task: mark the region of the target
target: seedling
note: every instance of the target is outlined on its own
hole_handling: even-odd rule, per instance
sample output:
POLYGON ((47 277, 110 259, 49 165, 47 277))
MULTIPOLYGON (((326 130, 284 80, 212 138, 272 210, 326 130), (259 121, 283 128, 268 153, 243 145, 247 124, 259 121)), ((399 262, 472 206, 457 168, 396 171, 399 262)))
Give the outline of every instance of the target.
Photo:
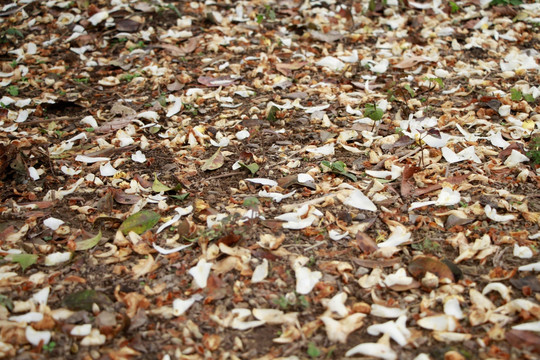
POLYGON ((54 341, 50 341, 50 342, 42 347, 43 349, 44 350, 48 352, 52 352, 56 346, 56 343, 54 341))
POLYGON ((492 6, 496 6, 500 5, 505 6, 503 5, 509 6, 507 5, 518 6, 524 3, 520 0, 492 0, 489 5, 492 6))
POLYGON ((321 167, 324 170, 325 167, 329 169, 329 171, 347 177, 353 181, 355 182, 357 181, 357 177, 346 170, 346 165, 344 162, 340 161, 332 162, 332 163, 328 161, 322 161, 321 163, 321 167))
POLYGON ((430 135, 439 139, 441 138, 440 132, 438 130, 434 129, 429 129, 428 131, 420 132, 415 140, 416 144, 421 147, 421 156, 420 167, 425 168, 424 153, 423 151, 425 146, 425 142, 422 140, 428 135, 430 135))
POLYGON ((18 96, 19 94, 19 90, 18 86, 12 85, 11 85, 7 87, 7 91, 10 95, 14 96, 18 96))
POLYGON ((523 94, 522 92, 515 88, 514 88, 510 90, 511 96, 511 100, 514 101, 520 101, 524 98, 527 102, 532 103, 535 101, 534 97, 530 94, 523 94))
POLYGON ((138 73, 134 73, 136 74, 126 74, 122 75, 121 80, 128 82, 131 82, 134 78, 141 77, 142 75, 138 73))
POLYGON ((320 356, 321 354, 321 352, 312 341, 308 345, 307 353, 311 358, 315 358, 320 356))
POLYGON ((526 154, 535 165, 540 165, 540 136, 535 136, 537 137, 532 138, 530 144, 530 149, 526 154))
POLYGON ((364 112, 365 116, 366 116, 373 120, 373 125, 371 131, 373 131, 375 127, 376 122, 381 120, 384 114, 384 110, 381 109, 377 107, 375 103, 371 104, 366 104, 364 112))

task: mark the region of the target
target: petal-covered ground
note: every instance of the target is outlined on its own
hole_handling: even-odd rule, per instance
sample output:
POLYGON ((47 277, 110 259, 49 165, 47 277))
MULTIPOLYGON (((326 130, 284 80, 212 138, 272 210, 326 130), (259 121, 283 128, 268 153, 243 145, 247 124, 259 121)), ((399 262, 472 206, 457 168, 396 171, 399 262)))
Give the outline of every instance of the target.
POLYGON ((156 1, 42 1, 18 0, 0 8, 0 357, 23 359, 56 358, 91 359, 338 359, 346 357, 390 359, 534 359, 540 357, 540 265, 538 261, 540 224, 540 2, 514 0, 432 1, 156 1))

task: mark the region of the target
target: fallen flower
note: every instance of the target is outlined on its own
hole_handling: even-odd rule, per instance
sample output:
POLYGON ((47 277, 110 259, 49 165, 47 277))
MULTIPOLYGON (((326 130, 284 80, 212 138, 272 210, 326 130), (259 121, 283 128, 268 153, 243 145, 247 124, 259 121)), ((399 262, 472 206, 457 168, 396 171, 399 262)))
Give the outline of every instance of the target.
POLYGON ((189 269, 189 273, 194 279, 196 285, 200 288, 206 288, 207 284, 207 280, 211 270, 213 263, 207 263, 205 259, 200 259, 197 264, 197 265, 189 269))
POLYGON ((405 346, 411 336, 411 332, 406 328, 406 323, 407 319, 406 315, 402 315, 395 321, 389 321, 385 323, 372 325, 367 328, 368 334, 375 336, 381 334, 387 334, 397 343, 401 346, 405 346))
POLYGON ((510 168, 518 166, 521 163, 529 161, 530 159, 525 155, 520 152, 513 149, 510 156, 508 156, 504 163, 504 165, 510 167, 510 168))
POLYGON ((51 332, 49 331, 37 331, 30 326, 27 326, 25 332, 25 336, 29 343, 30 343, 35 346, 37 346, 41 343, 43 345, 45 345, 49 343, 51 338, 51 332))
POLYGON ((294 195, 296 191, 296 190, 286 194, 283 194, 275 192, 267 192, 264 190, 262 190, 257 194, 261 197, 265 197, 270 198, 274 201, 278 203, 282 201, 282 200, 290 197, 294 195))
POLYGON ((58 229, 63 223, 64 225, 64 221, 53 217, 51 217, 44 220, 43 223, 46 226, 50 229, 54 231, 58 229))
POLYGON ((358 209, 372 211, 377 211, 377 208, 373 202, 359 190, 354 190, 349 196, 349 197, 342 202, 346 205, 354 207, 358 209))
POLYGON ((540 271, 540 262, 535 262, 537 263, 533 263, 521 266, 517 269, 520 271, 540 271))
POLYGON ((203 299, 203 296, 200 294, 196 294, 187 299, 188 300, 176 299, 173 302, 173 315, 175 316, 179 316, 185 313, 195 302, 203 299))
POLYGON ((296 284, 296 292, 304 295, 309 294, 322 277, 322 273, 319 271, 311 271, 308 267, 299 266, 295 268, 296 284))
POLYGON ((53 266, 70 260, 71 259, 72 253, 68 252, 57 252, 49 254, 45 258, 45 262, 44 262, 46 266, 53 266))
POLYGON ((333 229, 329 231, 329 236, 332 240, 337 241, 338 241, 348 236, 349 235, 348 231, 346 231, 343 233, 340 232, 336 230, 333 229))
POLYGON ((348 357, 358 354, 369 356, 385 360, 394 360, 398 358, 398 356, 389 345, 378 343, 362 343, 350 349, 346 352, 345 356, 348 357))
POLYGON ((431 330, 442 331, 448 331, 453 332, 459 325, 458 321, 452 316, 444 314, 440 314, 442 315, 438 315, 428 316, 420 319, 416 322, 420 327, 431 330))
POLYGON ((264 185, 272 186, 276 186, 279 184, 275 181, 270 179, 262 178, 249 178, 244 180, 257 184, 264 185))
POLYGON ((256 283, 260 282, 265 279, 268 275, 268 263, 267 259, 263 259, 262 263, 257 266, 253 272, 251 280, 252 283, 256 283))
POLYGON ((110 162, 108 162, 105 164, 100 165, 100 172, 101 176, 110 177, 116 175, 118 171, 112 166, 110 162))
POLYGON ((178 252, 193 245, 194 244, 189 244, 183 245, 170 249, 166 249, 159 246, 154 242, 155 243, 152 243, 153 248, 161 254, 163 255, 167 255, 178 252))
POLYGON ((501 222, 506 222, 511 221, 516 219, 516 216, 511 214, 503 215, 501 215, 497 214, 497 210, 492 208, 491 207, 490 205, 486 205, 484 209, 486 217, 494 221, 501 222))
POLYGON ((322 320, 325 325, 327 336, 329 340, 335 342, 346 343, 348 335, 361 327, 363 323, 363 320, 366 315, 361 313, 354 313, 340 320, 339 321, 327 316, 321 316, 319 320, 322 320))
POLYGON ((139 150, 135 152, 137 153, 132 154, 131 157, 132 160, 139 163, 143 163, 146 162, 146 155, 139 150))

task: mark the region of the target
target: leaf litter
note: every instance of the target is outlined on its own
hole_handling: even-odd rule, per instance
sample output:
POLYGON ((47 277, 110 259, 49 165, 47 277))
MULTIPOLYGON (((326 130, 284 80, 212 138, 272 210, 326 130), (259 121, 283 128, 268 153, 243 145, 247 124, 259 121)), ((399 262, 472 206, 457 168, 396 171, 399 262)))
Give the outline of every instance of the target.
POLYGON ((0 358, 44 357, 198 359, 340 358, 357 355, 385 359, 538 358, 540 315, 538 245, 540 234, 540 55, 538 27, 540 5, 531 1, 417 2, 380 1, 342 2, 332 1, 142 2, 131 1, 15 1, 0 8, 1 83, 0 114, 0 289, 0 358))

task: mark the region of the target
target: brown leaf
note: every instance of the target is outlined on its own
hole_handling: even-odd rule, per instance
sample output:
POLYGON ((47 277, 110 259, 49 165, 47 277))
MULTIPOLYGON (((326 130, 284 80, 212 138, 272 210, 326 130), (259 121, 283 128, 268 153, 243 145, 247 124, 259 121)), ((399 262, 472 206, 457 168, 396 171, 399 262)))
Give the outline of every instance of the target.
POLYGON ((356 237, 356 242, 360 249, 360 250, 366 254, 370 254, 378 250, 378 247, 376 243, 370 236, 363 232, 357 232, 356 237))
POLYGON ((358 265, 364 267, 370 268, 383 267, 391 267, 401 262, 401 259, 397 258, 393 258, 395 259, 381 259, 377 260, 363 259, 353 259, 353 262, 358 265))
POLYGON ((514 150, 515 150, 523 154, 524 154, 524 152, 523 145, 519 143, 515 142, 512 142, 510 145, 499 153, 498 157, 503 161, 509 156, 511 155, 513 149, 514 150))
POLYGON ((141 22, 138 22, 132 19, 121 19, 116 21, 116 29, 119 31, 132 33, 130 32, 135 32, 139 29, 142 24, 141 22))
POLYGON ((448 266, 441 261, 434 257, 423 255, 417 257, 410 262, 408 266, 408 270, 411 275, 417 279, 422 279, 425 275, 427 271, 441 278, 445 278, 450 280, 453 282, 455 281, 453 272, 448 266))
POLYGON ((403 171, 402 175, 401 186, 400 193, 401 191, 401 196, 406 197, 410 196, 413 190, 413 185, 412 185, 407 181, 421 168, 414 166, 410 166, 406 164, 403 171))
POLYGON ((291 75, 293 70, 298 70, 300 69, 308 63, 306 62, 297 62, 293 63, 279 63, 275 65, 277 70, 286 76, 290 76, 291 75))
POLYGON ((136 195, 125 194, 122 190, 118 189, 111 189, 112 193, 113 193, 113 197, 116 202, 120 204, 134 204, 138 202, 141 198, 140 196, 136 195))
POLYGON ((419 56, 411 56, 413 57, 406 58, 401 61, 397 64, 394 65, 394 67, 402 69, 410 68, 415 66, 419 63, 429 61, 424 58, 425 57, 419 56))
POLYGON ((234 79, 229 76, 221 76, 216 78, 205 76, 201 76, 197 79, 199 83, 210 87, 218 87, 222 86, 224 87, 229 86, 235 84, 238 79, 234 79))
POLYGON ((506 332, 505 336, 507 341, 513 346, 520 349, 528 349, 533 352, 540 353, 540 336, 528 331, 515 330, 511 330, 506 332))

